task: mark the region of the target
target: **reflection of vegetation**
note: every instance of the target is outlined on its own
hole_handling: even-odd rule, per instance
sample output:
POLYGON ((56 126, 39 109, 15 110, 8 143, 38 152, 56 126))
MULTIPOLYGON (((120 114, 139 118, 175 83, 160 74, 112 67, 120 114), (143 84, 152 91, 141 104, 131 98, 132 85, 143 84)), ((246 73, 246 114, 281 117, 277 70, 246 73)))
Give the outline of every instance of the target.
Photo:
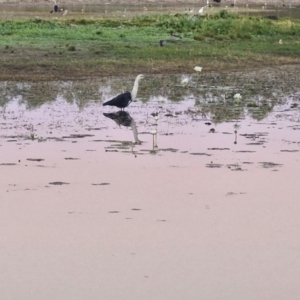
POLYGON ((234 99, 234 93, 232 90, 228 90, 227 86, 222 87, 215 87, 215 90, 211 87, 198 89, 198 93, 196 93, 197 88, 193 90, 193 95, 195 98, 195 109, 186 111, 193 117, 198 116, 204 119, 209 118, 215 123, 220 123, 226 121, 238 120, 248 115, 257 120, 262 120, 272 111, 275 105, 281 104, 283 93, 277 90, 278 87, 274 87, 274 89, 266 90, 263 87, 254 89, 252 87, 244 88, 242 99, 234 99))
MULTIPOLYGON (((79 108, 82 108, 93 101, 97 100, 101 102, 104 98, 114 95, 114 91, 111 90, 120 87, 126 88, 127 84, 122 83, 122 79, 110 80, 102 80, 98 81, 80 81, 72 82, 74 81, 62 82, 42 82, 24 83, 4 82, 0 83, 0 89, 1 93, 0 102, 0 107, 3 107, 11 101, 17 101, 19 105, 25 104, 27 109, 33 109, 47 103, 52 103, 59 99, 62 99, 68 103, 71 104, 75 103, 79 108)), ((132 85, 131 81, 130 85, 132 85)))
POLYGON ((263 119, 272 111, 273 107, 274 106, 270 106, 267 104, 263 104, 263 105, 255 107, 256 108, 248 107, 248 112, 250 116, 254 119, 258 120, 259 121, 263 119))
POLYGON ((224 105, 220 106, 219 105, 211 107, 211 110, 212 118, 215 123, 219 123, 225 121, 229 121, 233 119, 237 119, 243 116, 243 112, 244 112, 242 107, 239 108, 233 107, 230 105, 224 105))
MULTIPOLYGON (((157 105, 163 108, 170 102, 187 102, 190 108, 187 112, 193 118, 208 118, 217 123, 243 118, 247 114, 257 120, 261 120, 272 111, 275 105, 282 104, 286 101, 284 96, 293 93, 299 85, 300 76, 296 76, 298 70, 289 72, 296 75, 285 80, 277 80, 286 76, 284 69, 273 69, 260 71, 217 74, 204 72, 198 77, 195 73, 189 76, 189 88, 181 84, 182 75, 148 75, 141 85, 138 101, 145 103, 156 99, 157 105), (241 99, 233 99, 236 92, 242 95, 241 99)), ((101 78, 93 80, 63 82, 59 81, 51 82, 28 83, 0 82, 0 105, 4 108, 8 103, 13 101, 28 108, 33 109, 47 103, 55 103, 51 112, 60 112, 65 102, 82 109, 87 106, 95 108, 95 113, 98 105, 122 91, 131 90, 133 76, 113 78, 101 78)), ((294 101, 293 108, 298 104, 294 101)), ((1 111, 5 115, 5 109, 1 111)))

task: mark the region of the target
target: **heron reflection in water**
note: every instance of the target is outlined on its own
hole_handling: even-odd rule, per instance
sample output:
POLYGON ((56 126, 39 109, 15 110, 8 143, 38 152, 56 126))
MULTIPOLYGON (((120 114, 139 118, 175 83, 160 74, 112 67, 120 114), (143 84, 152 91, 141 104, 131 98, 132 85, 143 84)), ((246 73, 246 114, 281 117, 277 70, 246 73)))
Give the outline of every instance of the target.
POLYGON ((134 120, 127 111, 119 111, 118 112, 112 113, 103 113, 104 116, 111 119, 116 122, 119 126, 131 127, 132 131, 134 136, 135 144, 141 144, 141 142, 138 138, 138 133, 136 124, 134 120))

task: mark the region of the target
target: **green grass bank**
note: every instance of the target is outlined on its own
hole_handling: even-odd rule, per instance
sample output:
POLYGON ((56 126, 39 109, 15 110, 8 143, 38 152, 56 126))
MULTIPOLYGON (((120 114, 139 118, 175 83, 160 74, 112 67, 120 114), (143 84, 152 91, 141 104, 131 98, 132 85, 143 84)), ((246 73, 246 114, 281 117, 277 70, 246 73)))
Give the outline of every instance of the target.
POLYGON ((215 14, 207 16, 193 16, 185 14, 165 15, 136 16, 129 19, 111 19, 59 18, 51 20, 42 17, 33 19, 21 20, 0 21, 0 61, 1 67, 0 80, 35 80, 78 79, 90 77, 144 73, 158 74, 179 73, 192 73, 194 66, 198 65, 209 71, 219 72, 289 64, 298 64, 300 56, 300 21, 296 19, 273 19, 262 17, 252 17, 229 13, 224 9, 215 14), (170 31, 181 36, 181 40, 176 41, 170 40, 170 31), (166 45, 162 47, 158 44, 160 40, 166 40, 166 45))

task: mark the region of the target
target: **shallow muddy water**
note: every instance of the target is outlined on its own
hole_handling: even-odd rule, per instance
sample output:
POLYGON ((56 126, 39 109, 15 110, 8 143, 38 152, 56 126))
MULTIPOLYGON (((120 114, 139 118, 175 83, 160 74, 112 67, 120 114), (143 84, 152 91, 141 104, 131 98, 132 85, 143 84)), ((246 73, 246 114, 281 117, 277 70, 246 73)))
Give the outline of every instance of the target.
POLYGON ((154 299, 264 299, 297 299, 300 291, 298 280, 300 263, 299 256, 299 171, 300 131, 298 70, 289 67, 255 72, 224 74, 189 74, 174 76, 146 76, 140 83, 137 100, 122 113, 113 107, 103 107, 102 103, 119 93, 131 89, 134 78, 113 78, 75 82, 23 83, 1 82, 0 139, 1 216, 0 237, 0 299, 154 299), (238 92, 243 98, 234 97, 238 92), (187 77, 188 84, 181 83, 187 77))

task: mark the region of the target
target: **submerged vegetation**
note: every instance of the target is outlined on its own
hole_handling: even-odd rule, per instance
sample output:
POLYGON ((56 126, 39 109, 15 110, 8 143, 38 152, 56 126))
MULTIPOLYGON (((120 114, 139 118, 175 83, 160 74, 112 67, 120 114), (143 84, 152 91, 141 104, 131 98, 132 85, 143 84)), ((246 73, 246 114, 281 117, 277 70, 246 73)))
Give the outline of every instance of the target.
POLYGON ((75 18, 55 19, 39 18, 23 20, 0 21, 0 41, 1 63, 3 70, 0 75, 0 79, 20 79, 29 76, 31 80, 80 78, 91 76, 135 74, 140 73, 157 73, 184 72, 191 73, 195 65, 201 65, 207 70, 214 70, 218 71, 265 66, 299 63, 300 44, 300 21, 286 18, 278 19, 259 17, 252 17, 229 13, 224 9, 215 14, 203 16, 182 14, 170 15, 158 15, 138 16, 127 19, 91 19, 75 18), (174 41, 169 38, 170 30, 183 38, 178 41, 174 41), (166 41, 166 45, 162 47, 158 44, 160 40, 166 41))

